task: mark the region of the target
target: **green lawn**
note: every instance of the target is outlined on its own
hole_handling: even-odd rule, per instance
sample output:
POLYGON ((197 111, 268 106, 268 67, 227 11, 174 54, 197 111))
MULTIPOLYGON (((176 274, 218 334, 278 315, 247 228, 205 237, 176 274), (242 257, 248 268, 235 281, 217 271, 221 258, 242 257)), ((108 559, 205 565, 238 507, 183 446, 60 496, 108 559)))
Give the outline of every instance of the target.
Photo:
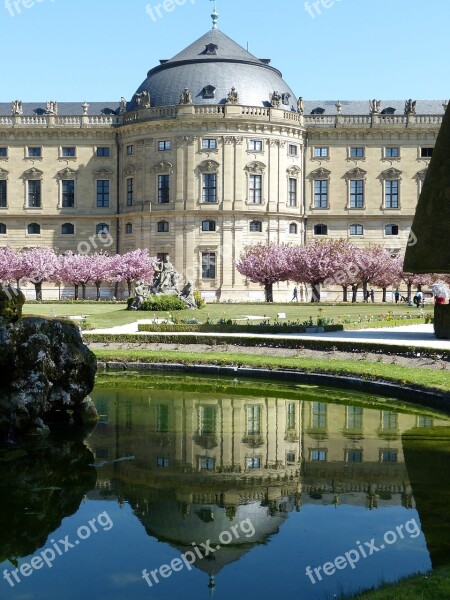
MULTIPOLYGON (((287 320, 304 322, 311 317, 315 320, 319 315, 320 308, 322 317, 332 318, 335 322, 347 320, 358 322, 360 318, 364 320, 371 316, 379 320, 383 320, 380 315, 384 315, 390 311, 396 316, 409 314, 416 317, 419 311, 414 307, 408 307, 404 305, 385 304, 328 305, 287 303, 283 304, 210 304, 198 311, 189 310, 175 312, 178 318, 195 318, 204 323, 208 318, 215 322, 222 318, 229 319, 243 319, 243 324, 247 316, 255 316, 275 320, 278 313, 284 312, 287 320)), ((27 303, 24 307, 24 315, 33 315, 63 317, 85 315, 88 322, 99 328, 105 328, 127 324, 140 319, 150 319, 154 317, 166 318, 168 313, 126 311, 125 304, 91 303, 60 303, 56 302, 52 304, 31 304, 27 303)))

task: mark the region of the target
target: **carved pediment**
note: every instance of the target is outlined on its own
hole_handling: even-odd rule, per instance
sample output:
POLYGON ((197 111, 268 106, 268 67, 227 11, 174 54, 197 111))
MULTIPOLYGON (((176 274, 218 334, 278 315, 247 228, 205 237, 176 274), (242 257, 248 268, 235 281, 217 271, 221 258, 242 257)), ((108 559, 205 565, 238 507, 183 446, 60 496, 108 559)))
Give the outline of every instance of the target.
POLYGON ((102 168, 93 172, 93 174, 94 178, 99 179, 105 179, 112 178, 114 173, 110 170, 106 168, 102 168))
POLYGON ((133 177, 135 173, 135 166, 130 164, 129 163, 123 170, 123 176, 126 177, 133 177))
POLYGON ((173 164, 168 161, 162 161, 156 164, 155 164, 153 169, 155 173, 165 173, 170 172, 168 173, 173 173, 173 164))
POLYGON ((350 170, 343 176, 347 180, 359 180, 366 179, 367 173, 367 171, 358 167, 355 168, 350 170))
POLYGON ((246 171, 253 174, 261 174, 265 172, 266 166, 264 163, 258 161, 254 161, 254 162, 249 163, 245 168, 246 171))
POLYGON ((298 176, 301 174, 301 170, 300 167, 296 166, 293 166, 287 169, 287 171, 288 175, 293 176, 298 176))
POLYGON ((330 175, 331 175, 331 171, 322 167, 319 168, 311 172, 308 177, 311 179, 329 179, 330 175))
POLYGON ((0 168, 0 180, 7 180, 8 178, 9 172, 7 170, 0 168))
POLYGON ((380 176, 382 180, 400 180, 401 178, 402 172, 399 170, 392 167, 382 172, 380 176))
POLYGON ((208 161, 204 161, 198 165, 198 170, 203 173, 217 173, 220 166, 218 162, 211 160, 206 160, 208 161))
POLYGON ((427 174, 428 170, 429 169, 423 169, 416 174, 414 178, 418 181, 420 181, 423 183, 427 174))
POLYGON ((33 168, 29 169, 23 173, 22 178, 25 180, 34 179, 34 180, 38 179, 42 179, 43 175, 42 171, 33 167, 33 168))
POLYGON ((57 178, 61 180, 68 180, 75 179, 77 176, 77 171, 68 167, 66 167, 58 172, 57 174, 57 178))

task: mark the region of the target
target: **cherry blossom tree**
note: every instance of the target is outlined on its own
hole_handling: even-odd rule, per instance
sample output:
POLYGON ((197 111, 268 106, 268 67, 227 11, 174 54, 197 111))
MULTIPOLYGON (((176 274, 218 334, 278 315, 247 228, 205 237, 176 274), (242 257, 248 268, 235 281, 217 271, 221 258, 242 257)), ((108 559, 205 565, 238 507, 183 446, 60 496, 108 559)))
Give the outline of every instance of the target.
POLYGON ((257 244, 245 247, 239 259, 235 265, 239 273, 254 283, 258 283, 264 286, 265 296, 265 302, 273 302, 273 284, 283 281, 287 281, 290 277, 290 255, 292 251, 291 247, 286 245, 265 244, 257 244))
POLYGON ((382 302, 387 302, 387 288, 391 286, 398 286, 401 280, 401 275, 403 262, 403 258, 398 255, 394 256, 389 254, 386 258, 383 264, 383 269, 374 278, 372 282, 374 285, 382 289, 382 302))
POLYGON ((382 275, 385 268, 384 265, 390 263, 391 258, 391 254, 385 247, 378 245, 372 245, 368 248, 356 248, 355 261, 358 267, 358 281, 363 287, 363 296, 366 300, 369 284, 375 284, 376 280, 382 275))
POLYGON ((91 255, 87 255, 87 258, 91 260, 91 278, 96 287, 96 300, 100 301, 100 288, 102 283, 106 281, 114 281, 113 266, 113 259, 105 253, 96 253, 91 255))
POLYGON ((20 279, 20 271, 18 255, 13 249, 8 246, 4 247, 0 247, 0 282, 4 283, 8 283, 20 279))
POLYGON ((53 250, 49 248, 39 247, 35 247, 30 249, 25 250, 20 253, 20 268, 21 278, 31 281, 35 285, 36 300, 42 300, 42 283, 52 281, 58 267, 58 260, 57 256, 53 250))
POLYGON ((131 296, 132 290, 132 281, 143 280, 147 283, 152 283, 154 274, 154 260, 149 255, 148 250, 144 249, 139 249, 120 255, 115 255, 113 258, 112 271, 116 282, 126 281, 128 289, 128 296, 131 296))

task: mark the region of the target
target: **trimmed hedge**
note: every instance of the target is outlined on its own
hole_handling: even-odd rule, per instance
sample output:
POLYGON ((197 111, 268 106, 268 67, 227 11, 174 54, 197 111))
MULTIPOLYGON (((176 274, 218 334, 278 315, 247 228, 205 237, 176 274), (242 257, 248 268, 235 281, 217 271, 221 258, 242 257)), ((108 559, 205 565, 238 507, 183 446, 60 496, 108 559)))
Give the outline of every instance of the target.
POLYGON ((176 295, 165 294, 163 295, 149 295, 143 303, 141 310, 144 311, 151 311, 155 312, 162 311, 171 311, 186 310, 186 304, 176 295))
POLYGON ((435 311, 434 324, 435 334, 438 339, 450 339, 450 304, 446 304, 440 305, 438 303, 435 307, 435 311))

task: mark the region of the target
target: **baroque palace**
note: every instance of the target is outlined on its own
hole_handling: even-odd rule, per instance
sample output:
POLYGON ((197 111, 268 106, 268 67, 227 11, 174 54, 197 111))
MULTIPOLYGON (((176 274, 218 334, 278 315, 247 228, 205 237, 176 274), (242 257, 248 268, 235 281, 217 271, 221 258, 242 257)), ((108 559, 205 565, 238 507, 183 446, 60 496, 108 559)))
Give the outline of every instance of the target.
MULTIPOLYGON (((213 29, 171 59, 159 61, 129 101, 102 103, 0 103, 0 244, 20 248, 39 245, 53 247, 59 251, 102 250, 94 237, 107 230, 115 242, 108 250, 127 251, 142 247, 161 259, 168 255, 185 280, 192 280, 207 300, 263 300, 263 291, 238 274, 233 265, 246 244, 275 242, 300 243, 314 239, 346 238, 360 245, 381 242, 396 253, 406 246, 418 198, 446 106, 444 101, 306 101, 297 97, 268 59, 257 59, 217 29, 217 14, 213 13, 213 29)), ((287 285, 275 289, 276 299, 287 299, 287 285)))

